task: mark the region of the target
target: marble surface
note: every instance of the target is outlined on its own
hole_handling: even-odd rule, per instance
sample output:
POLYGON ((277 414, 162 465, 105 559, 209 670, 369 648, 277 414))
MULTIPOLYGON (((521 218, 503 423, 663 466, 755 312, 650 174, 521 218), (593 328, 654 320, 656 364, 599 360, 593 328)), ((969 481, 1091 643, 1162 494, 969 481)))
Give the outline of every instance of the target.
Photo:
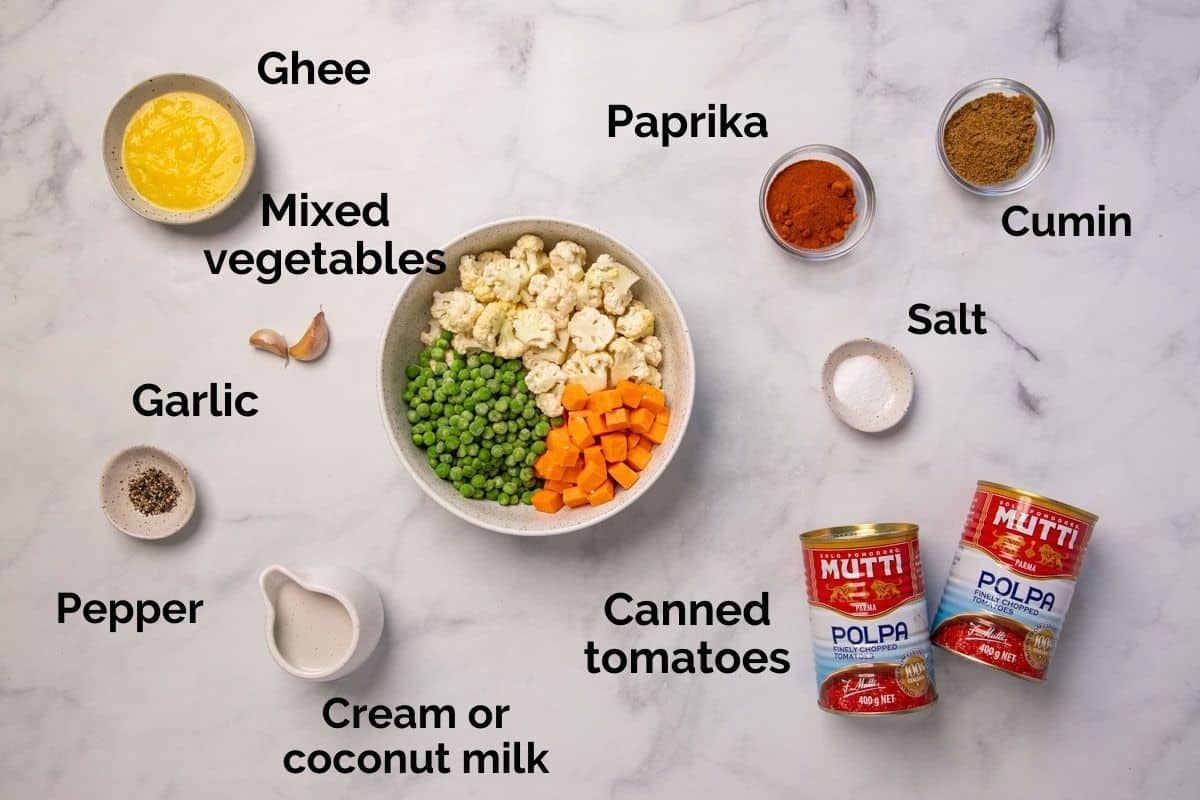
POLYGON ((1 504, 0 793, 14 798, 551 797, 611 798, 916 796, 1191 797, 1200 778, 1197 461, 1200 347, 1196 217, 1200 210, 1200 15, 1191 1, 891 4, 856 2, 517 3, 419 2, 121 4, 16 0, 0 14, 0 268, 4 370, 1 504), (600 226, 641 251, 674 288, 693 330, 699 370, 697 410, 675 466, 638 506, 590 532, 546 541, 523 541, 468 528, 420 494, 384 438, 374 390, 378 337, 403 278, 288 277, 272 287, 206 270, 203 247, 283 247, 354 242, 358 231, 262 228, 253 203, 201 230, 172 230, 139 220, 112 195, 102 167, 99 136, 109 105, 137 80, 170 70, 202 73, 234 90, 256 122, 261 167, 254 189, 342 200, 392 194, 392 240, 425 250, 493 217, 549 212, 600 226), (919 521, 931 601, 938 598, 976 478, 1025 486, 1090 508, 1102 516, 1048 685, 1033 686, 944 655, 937 662, 942 703, 929 715, 857 722, 816 710, 797 533, 810 527, 887 518, 919 521), (1018 200, 1034 210, 1121 209, 1134 215, 1133 239, 1013 239, 1000 231, 1001 202, 967 196, 940 170, 932 131, 945 101, 966 82, 1000 74, 1030 83, 1051 105, 1059 134, 1050 167, 1018 200), (256 574, 269 563, 344 563, 380 585, 388 614, 382 647, 360 672, 331 686, 300 684, 267 657, 256 574), (763 171, 783 150, 812 141, 841 145, 865 162, 878 187, 878 216, 867 240, 847 259, 814 267, 786 258, 762 230, 755 201, 763 171), (201 496, 198 523, 187 537, 155 545, 111 531, 98 506, 97 477, 110 454, 137 441, 165 446, 189 464, 201 496), (287 749, 497 745, 506 738, 549 747, 550 776, 288 776, 280 766, 287 749), (917 374, 917 401, 906 425, 878 439, 842 427, 822 402, 819 364, 836 344, 862 335, 888 340, 906 352, 917 374), (583 645, 687 647, 702 638, 731 647, 789 648, 793 670, 784 676, 588 676, 583 645), (511 704, 504 731, 331 731, 320 722, 320 704, 335 693, 357 702, 511 704), (627 630, 603 622, 602 599, 620 589, 645 598, 771 598, 771 628, 627 630), (713 101, 768 115, 769 139, 654 142, 605 136, 605 107, 614 101, 648 111, 693 111, 713 101), (133 631, 55 622, 58 591, 100 599, 204 599, 199 623, 133 631), (131 410, 131 391, 143 381, 189 391, 223 380, 262 395, 254 419, 144 419, 131 410), (316 57, 366 58, 374 74, 367 86, 267 87, 254 73, 261 52, 294 47, 316 57), (286 368, 244 343, 262 325, 298 332, 323 303, 335 340, 323 363, 286 368), (909 304, 951 305, 983 302, 991 332, 977 337, 916 337, 905 332, 909 304))

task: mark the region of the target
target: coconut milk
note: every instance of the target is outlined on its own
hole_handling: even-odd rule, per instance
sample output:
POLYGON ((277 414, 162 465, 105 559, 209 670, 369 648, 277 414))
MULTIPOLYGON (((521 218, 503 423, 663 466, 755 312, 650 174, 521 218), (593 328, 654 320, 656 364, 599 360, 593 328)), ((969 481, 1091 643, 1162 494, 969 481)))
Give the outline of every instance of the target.
POLYGON ((353 645, 354 633, 353 623, 345 606, 331 595, 307 589, 294 581, 288 580, 280 584, 274 597, 275 619, 273 634, 276 646, 281 657, 298 670, 324 672, 333 668, 346 659, 353 645))

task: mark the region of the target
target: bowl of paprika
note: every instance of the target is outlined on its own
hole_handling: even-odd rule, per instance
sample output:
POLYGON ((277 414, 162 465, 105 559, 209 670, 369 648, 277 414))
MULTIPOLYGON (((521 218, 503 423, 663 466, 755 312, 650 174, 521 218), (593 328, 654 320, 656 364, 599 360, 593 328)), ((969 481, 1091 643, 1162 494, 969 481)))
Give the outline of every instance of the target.
POLYGON ((774 241, 789 254, 813 261, 829 260, 846 254, 861 242, 871 225, 875 210, 875 190, 869 174, 861 162, 844 150, 829 145, 813 144, 791 150, 775 161, 767 171, 760 190, 760 212, 764 226, 774 241))

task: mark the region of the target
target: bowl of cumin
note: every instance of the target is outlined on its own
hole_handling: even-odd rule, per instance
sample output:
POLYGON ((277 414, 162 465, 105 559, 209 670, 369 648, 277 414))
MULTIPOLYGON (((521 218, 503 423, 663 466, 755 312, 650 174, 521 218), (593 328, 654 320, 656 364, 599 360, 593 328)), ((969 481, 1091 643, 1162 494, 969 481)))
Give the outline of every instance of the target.
POLYGON ((975 82, 961 89, 946 105, 937 127, 937 151, 942 165, 953 180, 968 191, 981 196, 1002 196, 1018 192, 1033 182, 1048 164, 1054 141, 1054 124, 1049 109, 1043 99, 1027 85, 1007 78, 993 78, 975 82))

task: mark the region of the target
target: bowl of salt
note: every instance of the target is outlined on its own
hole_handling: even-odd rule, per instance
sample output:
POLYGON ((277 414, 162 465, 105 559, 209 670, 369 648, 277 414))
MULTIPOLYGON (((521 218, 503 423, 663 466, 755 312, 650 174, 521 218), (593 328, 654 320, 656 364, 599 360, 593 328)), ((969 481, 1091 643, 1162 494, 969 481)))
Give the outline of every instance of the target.
POLYGON ((895 347, 867 338, 845 342, 831 352, 823 365, 822 378, 824 396, 833 413, 848 426, 867 433, 881 433, 894 427, 905 417, 911 405, 914 392, 914 375, 907 360, 895 347))

